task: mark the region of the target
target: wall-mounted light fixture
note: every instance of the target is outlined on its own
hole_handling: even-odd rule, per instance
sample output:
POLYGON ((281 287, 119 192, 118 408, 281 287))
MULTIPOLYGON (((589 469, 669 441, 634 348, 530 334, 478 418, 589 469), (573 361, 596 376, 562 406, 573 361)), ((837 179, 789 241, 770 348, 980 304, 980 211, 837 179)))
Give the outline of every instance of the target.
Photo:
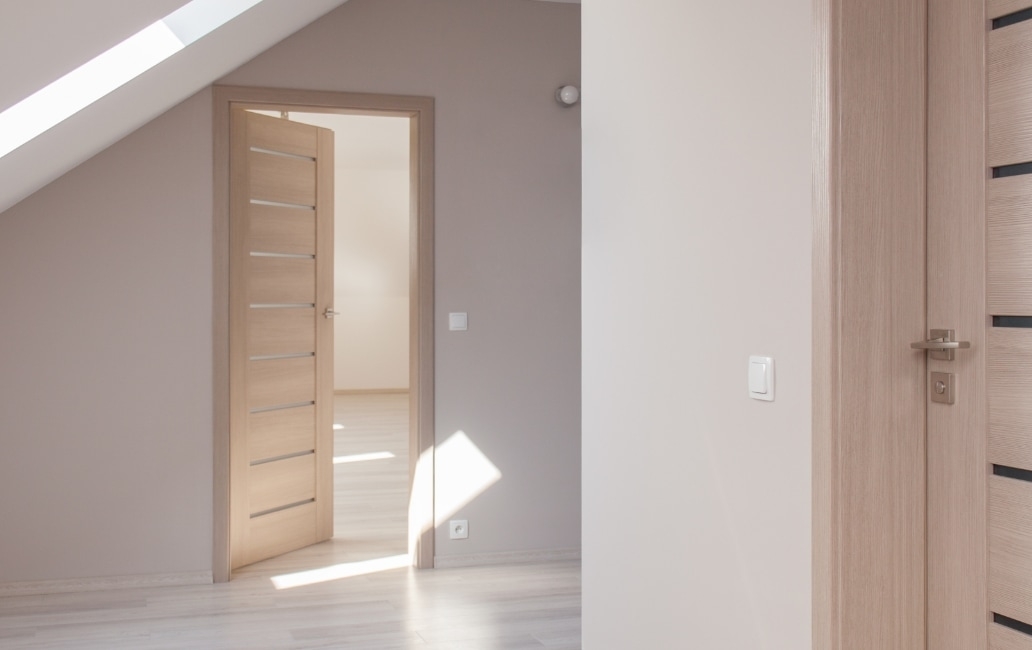
POLYGON ((580 91, 576 86, 570 85, 564 85, 557 89, 555 94, 556 100, 559 104, 565 107, 570 107, 577 104, 580 98, 580 91))

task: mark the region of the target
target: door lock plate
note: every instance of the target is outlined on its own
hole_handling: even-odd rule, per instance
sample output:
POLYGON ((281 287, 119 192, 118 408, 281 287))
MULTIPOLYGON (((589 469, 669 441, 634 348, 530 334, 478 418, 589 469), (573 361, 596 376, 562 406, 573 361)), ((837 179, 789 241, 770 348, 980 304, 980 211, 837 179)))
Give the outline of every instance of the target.
POLYGON ((955 375, 951 373, 939 372, 930 372, 930 393, 932 402, 951 405, 955 403, 955 375))

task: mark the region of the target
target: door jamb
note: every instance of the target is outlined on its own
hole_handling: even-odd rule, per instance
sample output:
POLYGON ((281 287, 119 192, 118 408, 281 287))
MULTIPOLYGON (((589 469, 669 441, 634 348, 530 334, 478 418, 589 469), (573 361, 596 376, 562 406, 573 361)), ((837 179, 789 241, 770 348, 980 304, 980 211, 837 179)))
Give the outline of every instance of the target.
POLYGON ((871 643, 875 632, 878 648, 925 648, 925 563, 925 559, 924 399, 914 396, 914 385, 923 388, 924 362, 918 358, 898 381, 897 407, 908 399, 922 421, 919 437, 913 433, 890 444, 889 429, 861 431, 867 423, 852 421, 860 398, 853 389, 863 381, 874 352, 891 345, 892 354, 906 354, 908 342, 924 339, 924 295, 919 319, 910 314, 894 314, 890 339, 856 335, 883 332, 848 319, 858 313, 885 313, 893 298, 917 294, 909 278, 897 278, 906 287, 889 297, 864 289, 864 280, 857 277, 858 260, 863 260, 884 277, 895 250, 877 243, 878 232, 865 220, 895 215, 910 237, 916 218, 925 219, 925 144, 914 137, 926 138, 926 64, 926 0, 879 0, 869 20, 855 21, 858 8, 842 0, 813 0, 814 64, 812 152, 812 284, 812 646, 824 650, 841 650, 871 643), (872 512, 892 519, 891 540, 853 537, 859 521, 869 521, 872 512), (880 156, 908 173, 889 178, 882 168, 862 178, 853 172, 867 164, 877 168, 880 156), (880 475, 870 465, 876 457, 873 449, 892 462, 880 475), (872 53, 862 49, 877 42, 886 46, 872 53), (922 179, 920 188, 909 182, 919 173, 922 179), (912 95, 899 91, 903 87, 916 89, 912 95), (909 383, 916 375, 922 384, 909 383), (886 566, 898 571, 889 576, 886 566))
POLYGON ((410 447, 409 551, 415 568, 432 568, 434 559, 434 326, 434 99, 426 97, 228 86, 213 86, 214 167, 213 172, 213 415, 214 423, 213 540, 212 570, 215 583, 230 580, 229 499, 230 438, 229 379, 229 159, 230 109, 232 104, 250 104, 263 109, 409 117, 411 126, 410 257, 410 447))

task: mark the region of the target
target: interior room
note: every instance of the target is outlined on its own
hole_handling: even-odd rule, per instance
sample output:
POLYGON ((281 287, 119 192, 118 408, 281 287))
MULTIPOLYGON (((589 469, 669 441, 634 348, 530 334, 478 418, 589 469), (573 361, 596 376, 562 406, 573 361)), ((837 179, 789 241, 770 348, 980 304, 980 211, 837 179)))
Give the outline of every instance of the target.
MULTIPOLYGON (((48 0, 0 5, 0 116, 105 52, 153 26, 157 45, 131 57, 142 68, 48 127, 0 127, 0 353, 0 646, 15 648, 277 647, 456 648, 852 648, 813 641, 827 593, 814 561, 824 477, 849 475, 823 470, 812 395, 831 381, 815 371, 826 314, 814 310, 814 290, 836 275, 814 272, 814 175, 822 141, 814 111, 814 62, 829 25, 865 24, 896 13, 888 1, 851 21, 822 21, 824 0, 752 0, 733 5, 662 0, 233 0, 202 16, 179 14, 188 0, 48 0), (429 485, 430 522, 405 546, 359 556, 318 544, 237 570, 228 582, 225 454, 229 309, 229 203, 221 128, 225 94, 288 92, 429 100, 433 115, 433 228, 429 332, 418 352, 432 354, 433 399, 421 404, 432 451, 417 458, 433 473, 405 472, 410 484, 429 485), (750 400, 747 369, 752 354, 774 359, 774 401, 750 400), (557 101, 556 90, 571 84, 582 92, 573 106, 557 101), (448 481, 473 478, 479 489, 466 500, 448 481), (412 547, 427 553, 425 568, 413 568, 412 547), (452 520, 466 521, 466 537, 453 538, 452 520), (451 314, 467 314, 466 329, 452 329, 451 314)), ((864 86, 842 103, 860 113, 892 103, 864 86)), ((336 302, 371 300, 355 276, 337 283, 354 291, 336 302)), ((405 389, 381 364, 373 389, 405 389)), ((874 53, 908 40, 887 28, 874 53)), ((864 327, 882 323, 880 308, 858 309, 864 327)), ((891 66, 857 80, 895 80, 891 66)), ((373 469, 383 458, 334 465, 373 469)), ((382 309, 397 313, 401 299, 393 293, 382 309)), ((370 447, 340 457, 399 450, 370 447)))

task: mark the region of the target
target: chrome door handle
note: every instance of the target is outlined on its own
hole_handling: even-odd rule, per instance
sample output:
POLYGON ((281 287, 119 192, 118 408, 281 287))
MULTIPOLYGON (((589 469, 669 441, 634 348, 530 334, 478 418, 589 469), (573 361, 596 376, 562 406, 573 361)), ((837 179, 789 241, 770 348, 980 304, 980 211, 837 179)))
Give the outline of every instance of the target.
POLYGON ((930 358, 934 359, 950 361, 954 359, 954 351, 958 349, 969 349, 971 346, 969 341, 958 341, 954 340, 955 332, 951 329, 933 329, 929 331, 929 339, 922 341, 911 343, 910 348, 929 351, 930 358))
POLYGON ((914 349, 935 350, 945 350, 966 349, 970 348, 970 342, 964 341, 948 341, 941 339, 932 339, 924 341, 911 343, 910 347, 914 349))
POLYGON ((331 319, 340 314, 340 312, 333 311, 332 308, 327 307, 323 314, 326 319, 331 319))

